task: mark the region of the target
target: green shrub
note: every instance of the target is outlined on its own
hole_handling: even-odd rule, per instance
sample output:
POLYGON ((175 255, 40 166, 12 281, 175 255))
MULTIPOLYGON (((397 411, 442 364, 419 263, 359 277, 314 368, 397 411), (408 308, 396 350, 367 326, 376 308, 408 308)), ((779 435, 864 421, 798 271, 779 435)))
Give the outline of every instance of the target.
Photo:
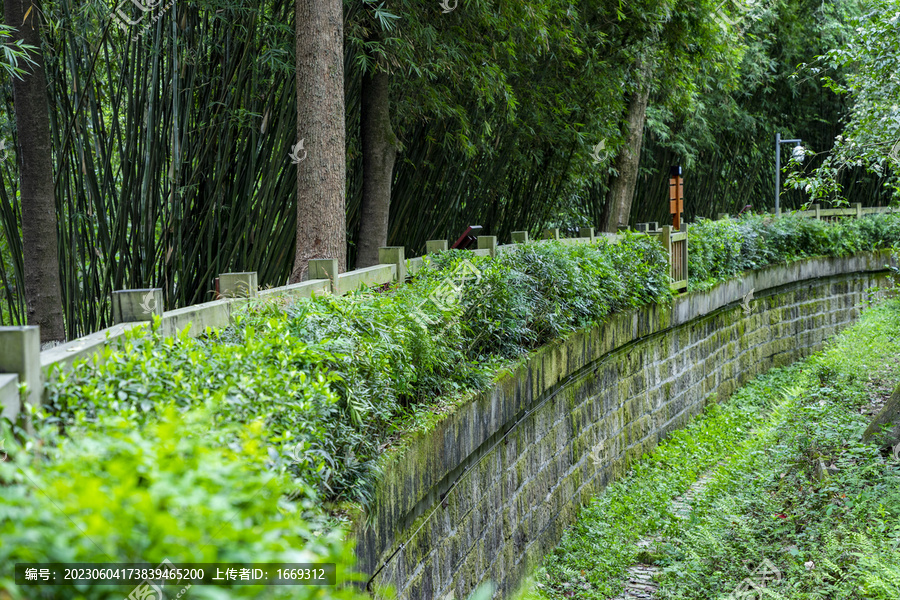
POLYGON ((57 425, 63 434, 71 427, 86 427, 107 415, 119 415, 140 428, 170 406, 182 411, 205 406, 211 415, 210 432, 257 420, 264 422, 269 450, 301 484, 315 487, 331 504, 349 502, 367 506, 373 497, 374 483, 385 444, 398 433, 399 422, 442 397, 488 386, 492 367, 499 358, 511 359, 575 329, 602 320, 611 312, 668 297, 663 251, 658 243, 644 236, 633 236, 615 245, 566 246, 558 243, 523 245, 494 260, 458 250, 440 254, 409 285, 395 286, 383 293, 359 292, 340 297, 322 296, 297 302, 286 309, 271 302, 256 302, 234 317, 234 325, 196 340, 183 334, 164 340, 158 333, 129 335, 91 361, 77 364, 70 373, 59 373, 48 385, 49 402, 44 423, 57 425), (464 286, 458 302, 446 306, 432 300, 466 261, 480 274, 480 284, 464 286))
POLYGON ((340 376, 328 367, 344 358, 321 345, 306 344, 290 338, 286 320, 269 316, 256 321, 253 326, 235 327, 224 333, 210 331, 205 339, 192 339, 184 332, 174 338, 162 338, 157 330, 149 334, 127 333, 115 348, 108 347, 90 361, 77 363, 70 373, 60 373, 49 382, 45 423, 58 425, 63 434, 71 427, 87 428, 106 415, 119 415, 139 428, 171 406, 183 411, 203 406, 210 410, 209 432, 232 431, 228 426, 262 419, 270 442, 283 461, 289 462, 296 477, 320 489, 344 490, 343 469, 335 468, 337 452, 339 399, 331 389, 340 376))
MULTIPOLYGON (((91 428, 73 427, 71 437, 61 439, 47 431, 32 438, 26 448, 6 446, 12 462, 0 462, 0 597, 14 599, 121 600, 136 586, 16 586, 12 572, 15 562, 161 563, 165 558, 174 563, 199 562, 324 562, 337 564, 340 581, 348 582, 354 559, 351 546, 343 541, 343 531, 329 527, 319 514, 316 500, 310 489, 288 500, 286 493, 297 489, 281 469, 272 469, 262 422, 257 419, 240 428, 229 427, 207 432, 208 413, 202 409, 181 414, 172 406, 140 429, 122 416, 103 416, 91 428)), ((192 586, 188 597, 200 599, 275 598, 312 599, 363 598, 349 589, 306 586, 237 586, 231 589, 215 586, 192 586)))
POLYGON ((876 214, 857 219, 847 219, 831 222, 788 215, 778 218, 762 215, 715 221, 701 219, 689 228, 689 289, 703 289, 740 274, 744 271, 815 256, 846 256, 857 252, 890 247, 900 241, 900 216, 892 214, 876 214))

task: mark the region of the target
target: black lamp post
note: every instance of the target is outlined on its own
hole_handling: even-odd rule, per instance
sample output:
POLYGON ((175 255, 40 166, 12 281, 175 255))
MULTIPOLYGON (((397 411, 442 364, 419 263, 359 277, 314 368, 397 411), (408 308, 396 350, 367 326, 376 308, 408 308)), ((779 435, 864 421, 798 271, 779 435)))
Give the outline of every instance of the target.
POLYGON ((798 159, 802 159, 802 156, 798 156, 798 152, 797 149, 803 141, 799 139, 793 139, 785 140, 781 139, 781 133, 776 133, 776 181, 775 204, 775 211, 776 215, 780 215, 780 194, 781 148, 781 144, 786 144, 790 143, 795 144, 794 156, 798 157, 798 159))

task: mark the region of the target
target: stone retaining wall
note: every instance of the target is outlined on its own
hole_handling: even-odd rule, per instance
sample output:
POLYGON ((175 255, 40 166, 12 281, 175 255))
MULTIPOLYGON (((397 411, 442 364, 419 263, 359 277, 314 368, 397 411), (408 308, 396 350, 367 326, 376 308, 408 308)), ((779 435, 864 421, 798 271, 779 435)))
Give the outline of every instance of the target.
POLYGON ((709 402, 723 400, 747 380, 771 368, 789 364, 817 350, 839 330, 859 317, 860 305, 874 287, 886 284, 887 253, 870 253, 846 259, 816 259, 754 272, 708 291, 679 297, 669 306, 654 306, 615 316, 606 323, 538 349, 518 370, 500 378, 494 387, 461 406, 429 432, 417 436, 403 455, 392 458, 378 487, 375 513, 368 526, 356 525, 360 569, 372 575, 384 564, 373 583, 393 585, 403 600, 464 599, 480 584, 490 579, 498 585, 495 598, 505 598, 545 553, 554 547, 582 505, 674 429, 682 427, 709 402), (741 302, 752 289, 748 315, 741 302))

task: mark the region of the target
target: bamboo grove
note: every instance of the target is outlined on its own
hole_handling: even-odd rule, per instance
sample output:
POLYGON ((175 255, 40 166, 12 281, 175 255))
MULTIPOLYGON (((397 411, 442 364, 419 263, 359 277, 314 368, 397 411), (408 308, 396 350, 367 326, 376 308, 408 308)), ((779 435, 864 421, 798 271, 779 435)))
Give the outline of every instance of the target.
MULTIPOLYGON (((654 72, 631 221, 664 220, 668 165, 683 164, 688 168, 688 217, 770 207, 774 174, 771 139, 776 129, 803 136, 822 152, 840 129, 841 98, 825 95, 818 82, 792 76, 798 63, 815 61, 858 7, 852 1, 773 3, 739 27, 723 27, 714 12, 722 3, 665 0, 573 2, 462 2, 447 15, 436 2, 375 3, 365 0, 344 2, 347 155, 346 212, 349 264, 354 264, 363 188, 360 112, 362 75, 377 67, 390 74, 392 124, 401 145, 392 177, 387 245, 404 245, 412 255, 423 251, 426 240, 454 238, 468 225, 482 224, 490 234, 508 237, 510 231, 597 224, 603 213, 608 190, 617 175, 613 157, 622 150, 629 93, 637 89, 635 64, 653 54, 654 72), (593 161, 590 150, 604 140, 609 156, 593 161)), ((292 269, 296 223, 296 166, 289 156, 297 139, 293 5, 275 0, 207 0, 171 3, 137 26, 119 28, 112 16, 113 6, 98 0, 48 0, 41 5, 52 136, 64 318, 69 339, 109 325, 109 294, 116 289, 162 287, 168 309, 209 300, 215 276, 228 271, 258 271, 261 285, 284 285, 292 269)), ((15 156, 7 156, 0 165, 0 325, 24 324, 23 254, 15 156)), ((8 79, 0 87, 0 133, 14 149, 13 98, 8 79)), ((847 190, 852 200, 874 205, 885 202, 877 178, 868 177, 847 190)), ((805 199, 799 191, 785 196, 785 207, 798 207, 805 199)))

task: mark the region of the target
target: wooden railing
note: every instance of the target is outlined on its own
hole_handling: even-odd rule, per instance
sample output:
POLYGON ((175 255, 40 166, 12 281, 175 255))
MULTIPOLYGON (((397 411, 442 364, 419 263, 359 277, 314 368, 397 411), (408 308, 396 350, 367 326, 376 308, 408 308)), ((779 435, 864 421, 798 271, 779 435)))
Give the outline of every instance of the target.
POLYGON ((648 223, 639 223, 635 226, 639 232, 657 236, 665 249, 669 260, 670 288, 676 292, 686 290, 688 285, 688 237, 687 233, 688 225, 683 223, 680 230, 676 231, 672 226, 665 226, 660 229, 655 221, 648 223))
POLYGON ((668 249, 670 272, 671 286, 674 291, 685 289, 686 291, 688 284, 688 242, 687 225, 683 223, 681 231, 674 232, 672 226, 664 226, 660 235, 660 240, 664 247, 668 249))

